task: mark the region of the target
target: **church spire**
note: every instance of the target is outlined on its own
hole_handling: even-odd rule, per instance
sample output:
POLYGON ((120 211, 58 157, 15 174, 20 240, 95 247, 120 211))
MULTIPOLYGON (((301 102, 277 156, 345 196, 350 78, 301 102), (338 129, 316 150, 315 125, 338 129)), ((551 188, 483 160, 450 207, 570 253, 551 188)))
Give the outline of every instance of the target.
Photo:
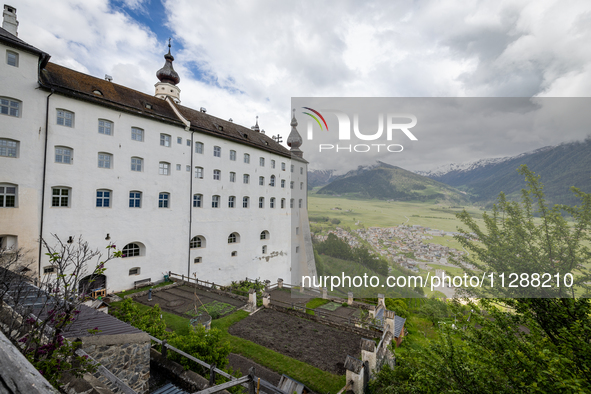
POLYGON ((180 90, 178 86, 176 86, 180 81, 180 77, 173 67, 174 58, 171 53, 171 38, 168 39, 168 53, 164 55, 165 63, 161 69, 157 71, 156 75, 160 82, 156 83, 155 87, 156 89, 155 95, 159 98, 164 99, 168 97, 172 98, 175 102, 180 103, 180 90))
POLYGON ((174 57, 171 54, 171 38, 169 38, 168 49, 168 53, 164 55, 165 61, 165 65, 161 69, 157 71, 156 76, 160 81, 165 83, 169 83, 173 85, 177 85, 180 81, 180 77, 179 76, 174 69, 172 63, 174 61, 174 57))
POLYGON ((303 142, 302 138, 297 130, 298 123, 295 117, 295 109, 293 109, 292 119, 290 124, 292 128, 287 140, 287 144, 291 149, 292 154, 299 157, 303 157, 303 152, 299 149, 303 142))

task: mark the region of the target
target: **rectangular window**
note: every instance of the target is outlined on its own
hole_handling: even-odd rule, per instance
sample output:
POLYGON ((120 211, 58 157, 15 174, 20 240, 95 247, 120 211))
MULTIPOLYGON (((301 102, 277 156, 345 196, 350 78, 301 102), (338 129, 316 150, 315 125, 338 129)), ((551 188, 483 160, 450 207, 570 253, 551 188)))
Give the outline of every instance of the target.
POLYGON ((291 165, 291 171, 293 174, 294 170, 294 165, 291 165))
POLYGON ((250 155, 245 153, 244 156, 244 163, 249 164, 250 162, 250 155))
POLYGON ((183 140, 183 138, 181 137, 177 137, 177 142, 178 144, 182 144, 183 140))
POLYGON ((19 117, 20 107, 20 102, 14 100, 2 98, 0 100, 0 113, 6 115, 15 117, 19 117))
POLYGON ((168 208, 169 206, 169 194, 167 193, 159 193, 158 207, 161 208, 168 208))
POLYGON ((259 200, 259 208, 264 208, 264 197, 260 197, 259 200))
POLYGON ((212 208, 218 208, 219 206, 220 196, 215 195, 213 196, 212 197, 212 208))
POLYGON ((202 207, 202 195, 200 194, 195 194, 193 197, 193 207, 200 208, 202 207))
POLYGON ((234 182, 232 183, 236 182, 236 173, 234 172, 230 172, 230 178, 229 176, 230 182, 234 182))
POLYGON ((299 253, 299 246, 296 246, 295 253, 299 253))
POLYGON ((271 160, 271 168, 274 169, 275 169, 275 160, 271 160))
POLYGON ((275 198, 271 198, 270 201, 270 208, 275 208, 275 198))
POLYGON ((262 177, 259 177, 259 184, 260 186, 264 186, 264 177, 260 176, 262 177))
POLYGON ((195 178, 203 179, 203 168, 201 167, 196 167, 195 170, 195 178))
POLYGON ((261 167, 264 167, 265 165, 265 159, 262 157, 260 157, 260 159, 259 163, 261 167))
POLYGON ((214 146, 214 152, 213 150, 214 157, 221 157, 221 147, 217 146, 214 146))
POLYGON ((144 130, 139 128, 133 127, 131 129, 131 138, 136 141, 143 142, 144 138, 144 130))
POLYGON ((301 199, 299 199, 299 208, 302 208, 302 204, 303 200, 301 199))
POLYGON ((303 190, 303 182, 300 182, 300 190, 303 190))
POLYGON ((290 199, 290 208, 294 208, 294 199, 290 199))
POLYGON ((281 164, 281 170, 284 171, 286 170, 286 165, 283 161, 281 164))
POLYGON ((141 208, 141 192, 139 192, 133 191, 129 193, 129 207, 132 208, 141 208))
POLYGON ((303 175, 303 167, 300 167, 300 174, 303 175))
POLYGON ((243 197, 243 208, 248 208, 249 198, 247 197, 243 197))
POLYGON ((186 141, 186 145, 190 147, 191 145, 191 140, 187 139, 186 141))
POLYGON ((196 142, 195 145, 195 153, 199 154, 203 154, 203 147, 204 147, 203 143, 199 142, 196 142))
POLYGON ((181 164, 177 164, 176 166, 176 170, 179 171, 181 170, 181 164))
POLYGON ((285 180, 281 180, 281 188, 285 188, 285 180))
POLYGON ((112 135, 113 123, 107 120, 99 120, 98 123, 98 131, 100 134, 111 135, 112 135))
POLYGON ((62 147, 56 147, 55 150, 55 163, 71 164, 72 158, 72 150, 68 148, 62 147))
POLYGON ((244 184, 248 184, 249 182, 249 176, 248 174, 244 174, 243 177, 243 182, 244 184))
POLYGON ((236 151, 234 150, 230 150, 230 160, 232 161, 236 161, 236 151))
POLYGON ((96 199, 96 207, 110 207, 111 191, 107 190, 97 190, 96 199))
POLYGON ((4 185, 0 185, 0 207, 16 207, 16 199, 17 187, 15 186, 4 185))
POLYGON ((6 51, 6 58, 7 64, 14 67, 18 67, 18 64, 19 56, 17 53, 10 51, 6 51))
POLYGON ((131 160, 131 171, 141 172, 142 170, 143 163, 143 159, 135 157, 132 157, 131 160))
POLYGON ((112 155, 107 153, 99 153, 98 156, 98 168, 102 168, 111 169, 112 155))
POLYGON ((0 139, 0 156, 7 157, 17 157, 18 147, 18 142, 16 141, 5 139, 0 139))
POLYGON ((228 207, 230 208, 234 208, 235 206, 235 198, 234 196, 230 196, 228 202, 228 207))
POLYGON ((166 134, 160 134, 160 144, 161 146, 170 147, 171 145, 171 136, 166 134))
POLYGON ((57 188, 52 188, 52 207, 68 207, 69 205, 70 189, 68 188, 61 188, 55 187, 57 188))
POLYGON ((190 172, 190 165, 186 165, 186 172, 190 172))
POLYGON ((291 181, 290 184, 290 189, 293 189, 294 187, 294 181, 291 181))
POLYGON ((213 179, 216 180, 220 180, 221 178, 221 171, 219 170, 214 170, 213 173, 213 179))
POLYGON ((170 173, 170 165, 169 163, 161 162, 159 164, 159 175, 169 175, 170 173))
POLYGON ((57 124, 60 125, 68 127, 73 127, 74 123, 74 115, 72 112, 64 110, 57 110, 57 124))

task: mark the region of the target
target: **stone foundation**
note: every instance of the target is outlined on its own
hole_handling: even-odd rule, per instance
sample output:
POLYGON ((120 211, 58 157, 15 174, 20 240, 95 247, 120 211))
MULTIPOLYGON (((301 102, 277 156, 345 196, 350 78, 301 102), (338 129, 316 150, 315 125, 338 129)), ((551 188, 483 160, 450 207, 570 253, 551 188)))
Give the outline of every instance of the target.
MULTIPOLYGON (((130 387, 137 392, 141 394, 148 393, 149 389, 148 381, 150 376, 150 339, 147 333, 139 333, 137 334, 101 335, 85 337, 81 338, 82 344, 82 349, 130 387)), ((105 377, 100 377, 101 382, 103 379, 107 381, 105 377)))

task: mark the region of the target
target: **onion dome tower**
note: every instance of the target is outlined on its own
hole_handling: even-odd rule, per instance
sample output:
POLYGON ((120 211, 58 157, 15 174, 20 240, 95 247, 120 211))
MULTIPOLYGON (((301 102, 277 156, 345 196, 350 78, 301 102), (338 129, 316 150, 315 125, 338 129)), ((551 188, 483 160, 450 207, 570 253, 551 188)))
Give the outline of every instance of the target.
POLYGON ((287 144, 291 149, 291 153, 296 156, 302 158, 304 153, 299 149, 303 142, 302 138, 296 128, 298 123, 295 117, 295 109, 293 109, 292 119, 290 124, 292 128, 287 140, 287 144))
POLYGON ((156 75, 160 82, 155 84, 155 96, 162 99, 169 97, 173 99, 176 103, 180 103, 180 90, 176 85, 180 82, 180 78, 176 71, 174 70, 173 65, 174 58, 171 54, 170 50, 171 46, 170 39, 169 37, 168 52, 165 56, 164 54, 165 64, 161 69, 157 71, 156 75))

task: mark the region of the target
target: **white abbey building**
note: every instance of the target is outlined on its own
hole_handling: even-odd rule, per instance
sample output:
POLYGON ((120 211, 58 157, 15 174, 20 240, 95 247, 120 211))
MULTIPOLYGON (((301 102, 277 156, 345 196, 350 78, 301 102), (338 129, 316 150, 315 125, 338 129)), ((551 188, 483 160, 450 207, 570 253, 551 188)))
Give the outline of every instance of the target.
POLYGON ((307 214, 307 165, 299 148, 302 141, 293 118, 288 150, 260 131, 258 127, 248 128, 181 105, 178 73, 174 71, 169 47, 164 67, 158 71, 154 95, 145 94, 110 81, 83 74, 50 62, 48 54, 17 38, 16 9, 4 5, 4 18, 0 38, 0 248, 21 248, 40 278, 54 272, 40 245, 41 238, 53 243, 52 233, 64 240, 81 236, 94 248, 101 248, 113 241, 126 257, 109 262, 105 277, 107 292, 132 288, 135 281, 150 278, 153 282, 163 279, 163 273, 169 271, 223 284, 246 277, 300 283, 302 275, 316 275, 307 214))

